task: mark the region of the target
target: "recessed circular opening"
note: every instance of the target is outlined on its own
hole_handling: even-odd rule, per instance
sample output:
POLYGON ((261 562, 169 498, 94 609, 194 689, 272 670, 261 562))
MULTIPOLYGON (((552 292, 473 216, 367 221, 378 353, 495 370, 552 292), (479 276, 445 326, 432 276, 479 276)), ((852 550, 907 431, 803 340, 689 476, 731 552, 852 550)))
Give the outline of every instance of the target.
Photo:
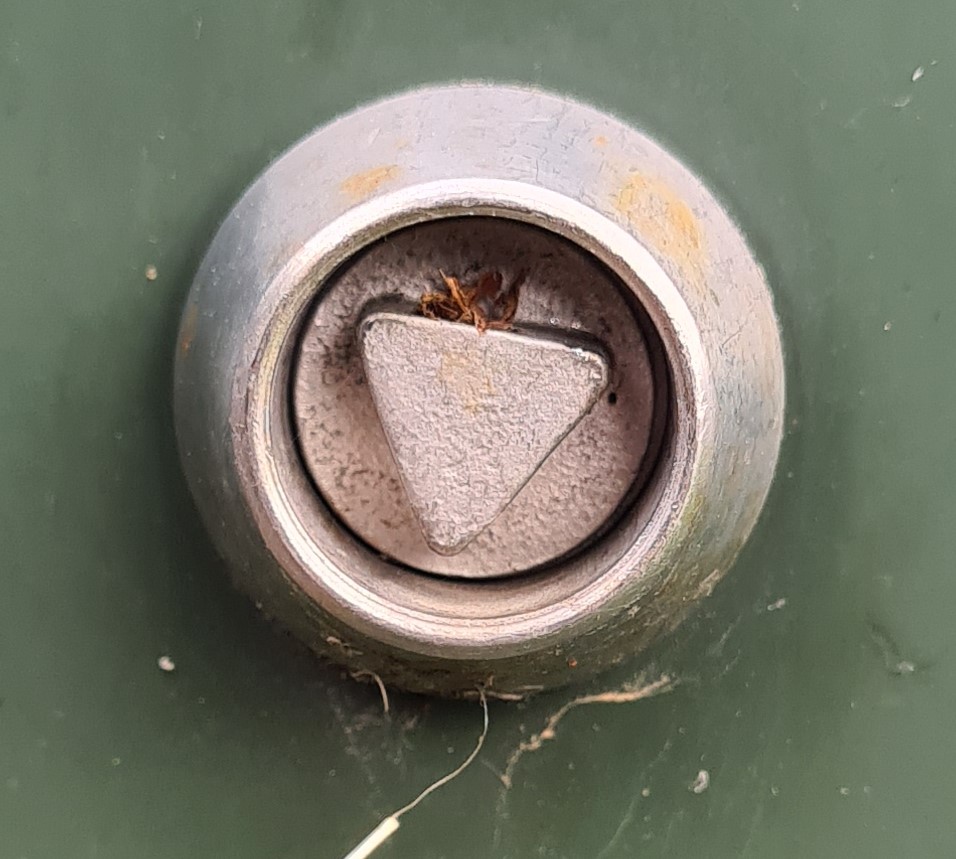
POLYGON ((595 545, 637 504, 646 518, 653 510, 674 417, 673 389, 661 338, 634 294, 605 264, 579 245, 545 229, 505 217, 469 216, 444 218, 396 230, 354 254, 324 281, 300 333, 291 375, 290 421, 301 461, 318 494, 341 525, 377 555, 412 571, 456 579, 488 579, 544 573, 549 567, 595 545), (506 285, 522 278, 514 324, 591 336, 608 357, 609 377, 605 393, 544 461, 497 518, 461 551, 447 556, 431 549, 408 499, 401 470, 383 428, 366 379, 357 332, 364 317, 385 299, 399 303, 413 313, 423 294, 441 288, 441 272, 469 282, 487 272, 496 272, 506 285))

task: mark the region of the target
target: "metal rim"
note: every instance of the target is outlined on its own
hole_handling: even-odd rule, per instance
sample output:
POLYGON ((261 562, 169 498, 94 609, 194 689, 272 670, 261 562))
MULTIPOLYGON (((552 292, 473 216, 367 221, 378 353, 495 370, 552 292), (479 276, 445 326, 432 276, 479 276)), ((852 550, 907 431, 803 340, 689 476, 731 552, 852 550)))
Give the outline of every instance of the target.
POLYGON ((699 439, 695 411, 712 401, 707 360, 696 326, 680 293, 655 259, 633 236, 581 203, 542 188, 509 181, 457 180, 424 184, 382 196, 351 211, 314 237, 277 277, 269 290, 285 296, 282 307, 262 333, 256 365, 242 413, 235 416, 233 443, 242 464, 244 497, 273 553, 282 558, 285 571, 304 592, 346 624, 414 652, 473 655, 485 650, 520 649, 523 642, 594 625, 612 600, 631 602, 658 560, 652 547, 666 545, 682 528, 692 503, 707 439, 699 439), (595 255, 626 283, 649 314, 664 343, 676 400, 684 414, 675 422, 673 462, 684 466, 669 468, 658 491, 663 500, 649 511, 639 502, 604 542, 597 562, 595 552, 537 576, 491 583, 430 581, 371 555, 366 548, 343 536, 335 518, 325 510, 302 475, 286 414, 291 354, 303 316, 322 281, 345 259, 392 231, 422 221, 459 215, 463 212, 521 220, 563 235, 595 255), (340 546, 338 556, 328 551, 329 544, 340 546))
POLYGON ((691 172, 641 132, 592 107, 536 90, 485 84, 418 89, 359 109, 317 130, 274 163, 248 190, 223 225, 200 267, 183 317, 176 363, 176 419, 182 459, 198 506, 240 584, 316 648, 357 667, 370 666, 404 686, 447 692, 467 687, 493 663, 505 689, 570 680, 560 649, 574 640, 592 672, 641 647, 670 626, 725 573, 758 517, 773 475, 783 427, 783 368, 779 333, 766 278, 729 215, 691 172), (561 560, 546 573, 477 582, 440 580, 391 565, 341 529, 318 498, 290 440, 289 363, 304 314, 326 277, 353 254, 385 234, 425 221, 473 214, 523 221, 562 236, 591 253, 630 288, 657 331, 670 373, 671 423, 660 465, 628 516, 585 552, 561 560), (434 131, 450 118, 469 118, 452 145, 434 131), (341 645, 340 634, 358 642, 365 656, 341 645))

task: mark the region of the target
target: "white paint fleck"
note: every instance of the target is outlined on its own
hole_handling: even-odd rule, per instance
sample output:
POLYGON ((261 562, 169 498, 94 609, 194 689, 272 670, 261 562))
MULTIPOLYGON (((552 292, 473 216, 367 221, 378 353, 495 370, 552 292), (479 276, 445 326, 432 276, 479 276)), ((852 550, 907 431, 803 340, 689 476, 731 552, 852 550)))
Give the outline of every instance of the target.
POLYGON ((767 605, 767 611, 771 612, 779 610, 785 607, 787 603, 787 598, 782 597, 767 605))
POLYGON ((646 787, 641 790, 641 795, 643 798, 647 798, 651 796, 651 791, 649 787, 646 787))
POLYGON ((888 321, 884 323, 883 330, 886 332, 890 331, 892 327, 892 322, 888 321))
POLYGON ((839 787, 839 792, 841 796, 847 796, 851 793, 849 787, 843 786, 839 787))
POLYGON ((162 655, 157 660, 158 667, 163 671, 168 673, 175 670, 176 665, 169 655, 162 655))
POLYGON ((919 66, 912 72, 911 79, 912 82, 915 82, 919 80, 924 76, 925 72, 925 66, 919 66))
POLYGON ((896 99, 891 103, 892 107, 898 109, 902 109, 909 105, 912 100, 912 95, 908 94, 896 99))
POLYGON ((709 787, 710 781, 709 771, 701 769, 698 773, 693 783, 689 786, 689 790, 695 794, 699 795, 706 791, 709 787))

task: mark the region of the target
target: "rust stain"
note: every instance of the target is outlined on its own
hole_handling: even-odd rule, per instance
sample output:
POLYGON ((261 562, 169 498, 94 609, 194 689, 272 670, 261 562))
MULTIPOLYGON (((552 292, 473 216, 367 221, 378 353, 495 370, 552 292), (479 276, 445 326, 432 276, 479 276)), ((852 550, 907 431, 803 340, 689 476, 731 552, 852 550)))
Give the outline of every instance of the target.
POLYGON ((622 186, 613 195, 613 206, 646 242, 664 258, 672 261, 682 273, 699 285, 703 285, 703 271, 707 258, 700 223, 691 209, 668 184, 659 179, 635 171, 630 173, 622 186))
POLYGON ((199 309, 197 303, 191 302, 187 308, 182 321, 179 347, 184 354, 188 353, 195 337, 198 323, 199 309))
POLYGON ((595 147, 602 148, 606 147, 608 143, 607 137, 603 135, 597 135, 591 140, 595 147))
POLYGON ((400 166, 392 164, 380 166, 352 175, 341 183, 340 188, 343 193, 356 200, 361 200, 371 195, 385 183, 396 177, 400 172, 400 166))

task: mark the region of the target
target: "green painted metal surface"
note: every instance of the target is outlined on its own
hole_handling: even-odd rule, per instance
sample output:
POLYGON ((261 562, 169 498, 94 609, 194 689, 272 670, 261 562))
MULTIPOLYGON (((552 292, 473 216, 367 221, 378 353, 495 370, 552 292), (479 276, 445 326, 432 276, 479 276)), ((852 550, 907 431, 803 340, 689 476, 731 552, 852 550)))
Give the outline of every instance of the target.
MULTIPOLYGON (((757 532, 728 580, 670 643, 591 690, 625 681, 649 663, 682 679, 678 690, 649 702, 577 708, 561 723, 556 740, 522 759, 507 795, 496 777, 513 747, 570 696, 566 692, 521 705, 494 703, 482 762, 407 818, 382 857, 947 856, 956 854, 956 749, 952 741, 956 515, 955 289, 956 251, 956 5, 940 0, 911 4, 871 0, 485 3, 125 0, 53 5, 7 0, 0 7, 0 835, 2 859, 80 857, 335 857, 468 752, 481 722, 477 706, 393 696, 391 719, 382 718, 378 693, 317 664, 232 591, 191 506, 177 462, 171 425, 171 362, 178 312, 199 256, 231 203, 270 159, 311 127, 358 102, 422 82, 477 76, 537 83, 601 104, 649 130, 695 168, 735 213, 769 271, 787 342, 790 427, 776 486, 757 532), (701 768, 710 771, 710 788, 698 795, 687 789, 701 768), (171 674, 156 668, 162 653, 177 663, 171 674)), ((434 133, 455 136, 455 118, 434 133)))

